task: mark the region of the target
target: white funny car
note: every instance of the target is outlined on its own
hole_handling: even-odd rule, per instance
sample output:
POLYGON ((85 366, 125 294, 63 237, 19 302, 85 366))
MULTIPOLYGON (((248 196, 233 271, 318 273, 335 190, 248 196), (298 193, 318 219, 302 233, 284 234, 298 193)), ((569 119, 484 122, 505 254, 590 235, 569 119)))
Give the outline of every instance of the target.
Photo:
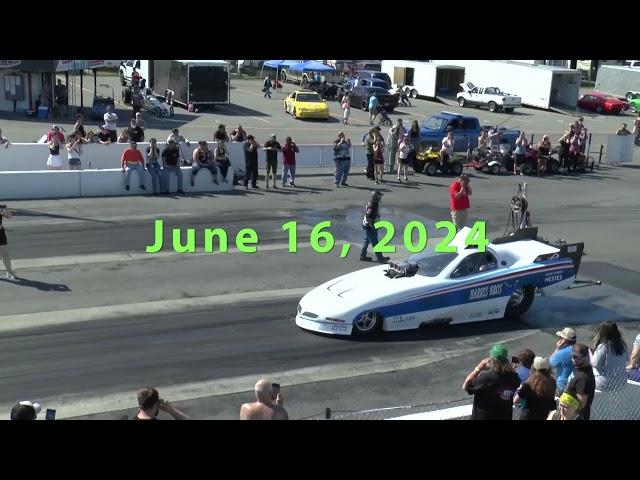
POLYGON ((477 87, 470 82, 460 84, 463 90, 457 94, 457 99, 460 107, 471 106, 487 106, 490 111, 494 112, 498 110, 503 110, 508 113, 512 112, 516 108, 521 106, 521 97, 512 95, 502 92, 498 87, 477 87))
POLYGON ((367 335, 381 330, 388 331, 415 329, 423 325, 442 323, 457 324, 505 317, 516 318, 525 313, 532 304, 536 291, 546 294, 569 287, 575 281, 584 247, 584 243, 554 245, 537 238, 537 228, 524 228, 509 236, 499 238, 488 244, 485 252, 479 252, 477 247, 465 247, 464 241, 471 230, 466 227, 459 232, 451 243, 457 247, 457 253, 435 253, 431 250, 426 250, 399 264, 382 265, 364 269, 330 280, 309 292, 301 300, 297 308, 296 324, 303 329, 329 334, 348 335, 367 335))

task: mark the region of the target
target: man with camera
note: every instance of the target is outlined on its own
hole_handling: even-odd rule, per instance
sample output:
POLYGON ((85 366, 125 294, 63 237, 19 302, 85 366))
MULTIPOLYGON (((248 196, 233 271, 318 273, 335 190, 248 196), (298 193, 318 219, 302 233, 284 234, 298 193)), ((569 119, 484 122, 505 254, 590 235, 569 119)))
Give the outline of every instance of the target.
POLYGON ((283 406, 283 399, 280 393, 280 385, 276 383, 272 383, 266 379, 261 379, 255 385, 254 389, 257 401, 252 403, 246 403, 241 406, 240 415, 240 420, 290 420, 286 410, 283 406))
POLYGON ((469 176, 463 173, 459 178, 453 181, 449 188, 450 198, 450 207, 452 222, 455 224, 457 231, 465 227, 468 221, 468 211, 470 207, 470 200, 469 198, 472 193, 469 183, 469 176))

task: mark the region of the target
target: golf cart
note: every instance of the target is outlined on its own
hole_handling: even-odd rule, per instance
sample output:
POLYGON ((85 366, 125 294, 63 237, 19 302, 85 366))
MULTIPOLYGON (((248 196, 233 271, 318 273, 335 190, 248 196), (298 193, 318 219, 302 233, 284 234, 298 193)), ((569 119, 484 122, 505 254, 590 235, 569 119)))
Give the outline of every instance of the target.
POLYGON ((113 87, 105 84, 101 84, 97 87, 103 87, 108 93, 108 89, 112 90, 111 91, 111 96, 103 95, 99 94, 97 88, 94 96, 92 109, 91 116, 92 120, 98 120, 102 119, 106 111, 107 106, 111 106, 113 110, 115 107, 114 96, 115 98, 113 87))

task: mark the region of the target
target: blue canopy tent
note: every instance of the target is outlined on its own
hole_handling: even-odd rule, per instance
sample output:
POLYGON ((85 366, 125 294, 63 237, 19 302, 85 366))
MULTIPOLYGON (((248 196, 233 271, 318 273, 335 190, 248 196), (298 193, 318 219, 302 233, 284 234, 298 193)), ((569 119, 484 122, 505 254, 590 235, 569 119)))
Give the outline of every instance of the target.
POLYGON ((335 71, 335 68, 313 60, 309 60, 304 62, 295 64, 290 66, 290 70, 295 71, 302 72, 311 70, 312 71, 324 72, 335 71))
POLYGON ((276 70, 276 79, 279 79, 280 75, 279 70, 284 67, 289 67, 306 61, 303 60, 268 60, 263 63, 260 78, 263 78, 264 67, 275 68, 276 70))

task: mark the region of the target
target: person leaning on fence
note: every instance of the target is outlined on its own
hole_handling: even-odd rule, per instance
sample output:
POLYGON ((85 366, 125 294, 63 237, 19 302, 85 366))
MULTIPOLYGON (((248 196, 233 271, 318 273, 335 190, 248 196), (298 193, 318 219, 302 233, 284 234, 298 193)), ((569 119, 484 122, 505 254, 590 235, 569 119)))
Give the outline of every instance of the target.
POLYGON ((183 176, 180 167, 180 151, 178 150, 178 146, 175 140, 171 138, 169 139, 165 148, 162 152, 163 168, 163 173, 165 188, 165 193, 170 193, 170 175, 173 171, 177 177, 177 185, 178 183, 177 193, 181 194, 184 193, 183 189, 183 176))
POLYGON ((571 349, 571 359, 573 366, 573 371, 567 381, 567 385, 564 391, 578 400, 579 404, 577 409, 580 414, 580 418, 584 420, 589 420, 591 415, 591 406, 594 399, 596 387, 596 382, 593 370, 589 358, 589 350, 587 346, 577 342, 571 349))
POLYGON ((466 378, 461 388, 470 395, 474 395, 473 406, 471 420, 512 420, 513 398, 520 385, 520 380, 509 361, 507 349, 501 345, 494 345, 490 351, 490 356, 482 360, 466 378))
POLYGON ((579 401, 568 393, 563 393, 560 397, 558 405, 558 409, 549 413, 547 420, 578 420, 579 401))
POLYGON ((190 178, 191 187, 195 185, 195 177, 201 169, 207 169, 211 172, 213 184, 218 185, 217 174, 217 169, 212 160, 212 154, 208 147, 207 142, 203 140, 198 142, 198 147, 193 151, 192 160, 192 170, 190 178))
POLYGON ((337 188, 341 187, 348 187, 347 180, 349 174, 351 163, 351 140, 345 137, 344 132, 340 131, 338 137, 333 143, 333 148, 335 167, 334 183, 337 188))
POLYGON ((556 383, 551 371, 551 366, 548 359, 543 357, 534 357, 532 364, 531 372, 526 381, 521 385, 514 398, 514 404, 519 412, 518 420, 545 420, 550 412, 556 408, 555 393, 556 387, 556 383))
POLYGON ((78 131, 75 131, 69 135, 67 146, 69 170, 81 170, 81 164, 82 144, 86 143, 78 131))
POLYGON ((160 157, 160 151, 156 144, 157 144, 156 138, 151 138, 149 146, 146 149, 146 167, 150 174, 152 179, 152 184, 153 194, 156 195, 165 191, 164 179, 159 161, 160 157))
POLYGON ((555 333, 559 339, 556 343, 556 347, 550 358, 551 366, 556 369, 556 374, 557 394, 559 395, 563 392, 569 377, 573 371, 572 354, 572 347, 576 344, 577 338, 575 330, 569 327, 567 327, 562 330, 555 333))
POLYGON ((594 350, 591 360, 591 365, 593 366, 597 389, 603 391, 617 390, 626 384, 626 367, 629 361, 629 354, 628 349, 615 322, 611 321, 606 321, 600 325, 594 339, 594 350))
POLYGON ((125 174, 125 188, 128 192, 130 189, 130 182, 131 172, 135 170, 138 174, 140 183, 140 189, 145 190, 145 180, 144 159, 141 151, 138 150, 136 142, 130 141, 130 147, 124 150, 121 157, 121 163, 122 173, 125 174))

